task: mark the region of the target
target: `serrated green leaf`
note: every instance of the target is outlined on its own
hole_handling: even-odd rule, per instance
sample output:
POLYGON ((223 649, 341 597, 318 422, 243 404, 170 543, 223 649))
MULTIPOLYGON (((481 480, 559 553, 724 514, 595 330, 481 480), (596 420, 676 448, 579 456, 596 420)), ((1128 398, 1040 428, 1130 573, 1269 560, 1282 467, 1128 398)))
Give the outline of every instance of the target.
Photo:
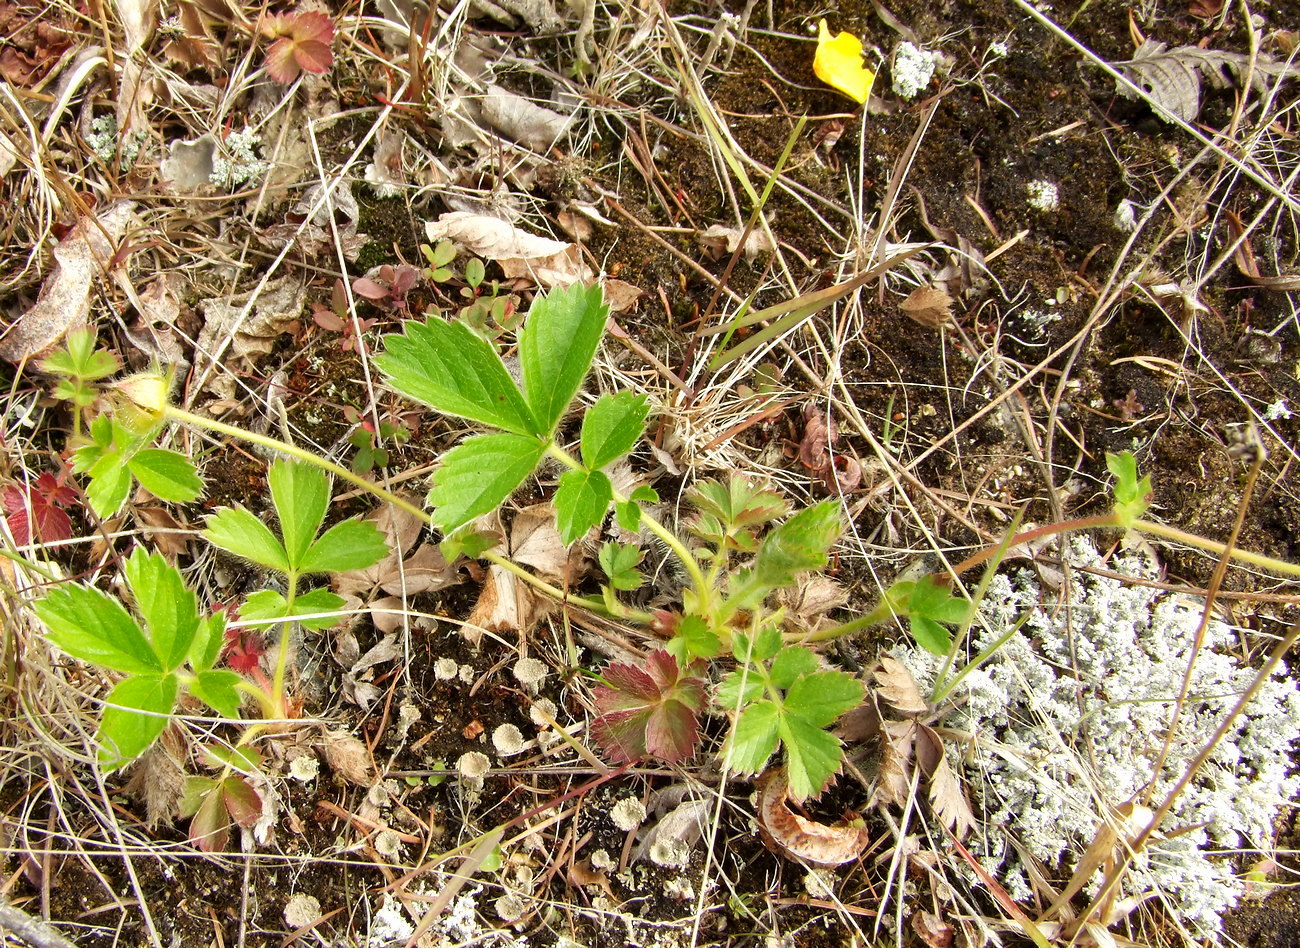
POLYGON ((274 590, 260 590, 247 596, 239 608, 239 618, 241 622, 258 624, 278 621, 283 619, 287 613, 287 601, 282 594, 274 590))
POLYGON ((372 522, 353 519, 341 522, 328 530, 312 544, 300 566, 303 573, 342 572, 366 568, 380 561, 388 552, 388 545, 381 530, 372 522))
POLYGON ((483 553, 501 543, 503 538, 500 533, 488 531, 475 531, 464 528, 459 529, 448 535, 439 543, 439 549, 445 561, 451 564, 459 555, 471 559, 478 558, 483 553))
POLYGON ((598 560, 609 581, 611 587, 618 590, 629 591, 638 588, 644 581, 643 575, 637 568, 644 555, 640 548, 632 545, 606 541, 598 552, 598 560))
POLYGON ((912 583, 907 600, 907 612, 914 616, 923 616, 937 622, 959 624, 965 621, 969 615, 971 604, 961 596, 954 596, 945 577, 930 575, 912 583))
POLYGON ((603 333, 608 313, 599 284, 588 287, 576 284, 566 289, 553 290, 534 299, 524 324, 518 335, 520 361, 526 398, 539 427, 539 434, 550 435, 567 409, 588 371, 603 333))
POLYGON ((783 706, 788 713, 796 715, 817 727, 826 727, 842 714, 861 704, 864 698, 865 690, 863 683, 849 674, 839 671, 824 671, 804 675, 793 682, 786 691, 783 706))
POLYGON ((735 711, 742 709, 756 701, 764 694, 765 687, 762 677, 751 669, 746 675, 744 669, 731 672, 724 677, 715 690, 715 704, 724 711, 735 711))
POLYGON ((607 475, 600 471, 568 470, 561 476, 558 488, 552 500, 556 512, 557 526, 563 543, 568 546, 602 521, 612 500, 612 485, 607 475))
POLYGON ((189 685, 189 691, 224 717, 232 719, 238 719, 241 697, 237 687, 241 680, 239 675, 232 671, 224 670, 206 670, 198 673, 189 685))
POLYGON ((78 585, 71 585, 54 589, 33 604, 33 609, 49 630, 45 636, 66 653, 84 661, 129 674, 161 673, 163 664, 136 622, 117 600, 97 590, 78 585))
POLYGON ((152 448, 138 451, 126 462, 129 469, 142 486, 160 500, 171 502, 186 502, 194 500, 201 494, 203 485, 192 462, 178 452, 162 449, 152 448))
POLYGON ((443 455, 441 464, 434 476, 434 485, 429 499, 434 508, 433 521, 445 534, 494 509, 506 500, 534 470, 545 452, 545 444, 534 437, 516 434, 491 434, 473 436, 443 455))
POLYGON ((432 317, 426 323, 406 322, 401 335, 387 335, 382 340, 385 351, 376 356, 375 362, 398 391, 445 414, 465 418, 521 435, 540 435, 548 430, 534 419, 533 414, 493 345, 479 337, 465 324, 432 317))
POLYGON ((770 589, 791 585, 799 573, 824 567, 827 561, 829 549, 842 532, 842 522, 838 506, 829 502, 823 502, 798 512, 770 531, 761 543, 753 568, 754 576, 758 582, 770 589))
POLYGON ((639 530, 641 522, 641 507, 635 500, 617 501, 614 506, 616 521, 621 528, 629 532, 634 532, 639 530))
POLYGON ((113 450, 101 454, 90 470, 86 491, 87 499, 92 510, 101 518, 108 518, 117 513, 126 502, 132 482, 131 473, 119 451, 113 450))
POLYGON ((330 628, 338 624, 343 617, 340 611, 344 604, 343 598, 323 587, 311 590, 297 597, 293 610, 295 615, 304 617, 297 620, 304 628, 319 631, 330 628))
POLYGON ((773 684, 784 690, 790 688, 798 677, 816 672, 818 665, 817 657, 810 649, 800 646, 791 646, 781 649, 772 663, 770 672, 773 684))
POLYGON ((798 716, 788 714, 782 716, 778 724, 779 734, 784 744, 789 796, 797 802, 816 796, 824 789, 831 777, 840 769, 843 754, 841 742, 833 735, 798 716))
POLYGON ((680 641, 684 647, 683 661, 689 662, 699 658, 710 659, 722 653, 722 643, 719 636, 702 616, 694 615, 685 615, 678 624, 676 641, 680 641))
POLYGON ((188 658, 192 669, 199 672, 211 669, 219 656, 224 640, 226 622, 224 613, 218 611, 200 622, 190 649, 188 658))
POLYGON ((206 539, 216 547, 274 570, 287 574, 291 568, 284 547, 265 524, 250 512, 241 508, 224 508, 208 518, 203 534, 206 539))
POLYGON ((150 746, 168 724, 178 693, 178 680, 174 674, 133 676, 123 680, 108 694, 97 737, 100 743, 99 760, 105 772, 113 771, 134 760, 150 746))
POLYGON ((788 503, 776 492, 757 486, 740 476, 733 476, 725 482, 713 480, 697 483, 687 495, 687 501, 702 513, 711 514, 727 529, 758 526, 783 516, 789 509, 788 503))
POLYGON ((287 563, 294 573, 307 572, 304 563, 324 519, 329 504, 330 492, 329 478, 323 471, 305 462, 278 460, 271 465, 268 478, 273 503, 280 521, 280 527, 287 563))
POLYGON ((760 772, 776 750, 779 737, 778 725, 779 711, 776 705, 768 700, 761 700, 748 705, 737 718, 729 737, 725 760, 726 764, 733 772, 750 774, 760 772))
POLYGON ((647 396, 625 391, 601 396, 584 415, 581 430, 581 456, 586 467, 591 470, 599 470, 630 451, 644 432, 649 406, 647 396))
POLYGON ((146 625, 148 635, 163 671, 173 671, 184 663, 199 626, 196 595, 186 585, 178 570, 168 564, 161 555, 147 553, 140 547, 125 562, 124 571, 138 610, 146 625))
POLYGON ((917 644, 934 654, 940 656, 946 656, 951 646, 951 635, 945 627, 925 616, 910 616, 909 621, 909 626, 911 633, 917 644))

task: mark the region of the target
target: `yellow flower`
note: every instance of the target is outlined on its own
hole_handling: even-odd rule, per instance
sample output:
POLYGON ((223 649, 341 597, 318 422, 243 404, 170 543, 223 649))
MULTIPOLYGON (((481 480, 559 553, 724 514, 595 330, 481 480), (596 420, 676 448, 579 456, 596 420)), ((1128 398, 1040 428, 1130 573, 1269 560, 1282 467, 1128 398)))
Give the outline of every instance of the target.
POLYGON ((819 37, 813 65, 815 75, 824 82, 848 95, 860 103, 866 103, 876 74, 864 65, 863 48, 861 41, 851 33, 841 32, 832 39, 826 22, 823 18, 819 23, 819 37))

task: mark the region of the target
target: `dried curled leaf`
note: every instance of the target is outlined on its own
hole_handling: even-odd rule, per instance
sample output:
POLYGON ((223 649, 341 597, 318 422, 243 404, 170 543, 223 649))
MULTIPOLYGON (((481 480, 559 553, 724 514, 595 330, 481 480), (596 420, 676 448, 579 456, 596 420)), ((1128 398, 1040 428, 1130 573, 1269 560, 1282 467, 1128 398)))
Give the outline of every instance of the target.
POLYGON ((874 691, 877 697, 896 711, 909 715, 925 713, 928 709, 928 705, 909 669, 899 661, 890 655, 882 655, 872 672, 876 684, 874 691))
POLYGON ((814 866, 825 867, 840 865, 857 859, 870 843, 870 835, 860 821, 842 821, 829 825, 816 822, 794 813, 787 807, 788 789, 785 768, 772 768, 758 782, 757 822, 763 842, 774 852, 814 866))
POLYGON ((923 286, 913 291, 900 305, 904 313, 918 323, 929 328, 939 329, 950 321, 953 298, 941 288, 934 286, 923 286))
MULTIPOLYGON (((1244 54, 1186 46, 1168 49, 1166 44, 1148 39, 1143 42, 1130 61, 1113 63, 1118 71, 1147 93, 1157 115, 1167 120, 1170 115, 1190 124, 1200 111, 1202 80, 1215 88, 1228 88, 1246 77, 1251 58, 1244 54)), ((1285 78, 1300 75, 1300 65, 1276 62, 1262 54, 1257 57, 1250 74, 1252 87, 1257 91, 1265 91, 1269 77, 1285 78)), ((1126 85, 1119 85, 1118 92, 1127 98, 1138 98, 1126 85)))

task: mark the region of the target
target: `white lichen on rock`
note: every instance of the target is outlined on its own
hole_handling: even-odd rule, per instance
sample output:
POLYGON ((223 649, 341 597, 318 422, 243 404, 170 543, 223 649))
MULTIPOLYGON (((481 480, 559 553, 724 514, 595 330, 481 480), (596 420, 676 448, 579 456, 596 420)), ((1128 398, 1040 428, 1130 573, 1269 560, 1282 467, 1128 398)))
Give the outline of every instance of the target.
POLYGON ((1027 201, 1030 207, 1044 213, 1052 213, 1059 209, 1059 188, 1054 182, 1038 179, 1029 182, 1026 186, 1028 197, 1027 201))
MULTIPOLYGON (((1173 734, 1167 733, 1201 620, 1203 601, 1111 577, 1072 571, 1064 601, 1026 569, 993 578, 973 630, 972 652, 984 649, 1028 617, 983 666, 967 676, 953 697, 959 707, 943 723, 977 738, 954 750, 953 759, 963 761, 985 832, 972 841, 971 849, 1017 901, 1032 896, 1021 852, 1066 877, 1095 837, 1104 807, 1113 810, 1143 791, 1165 744, 1168 754, 1148 798, 1161 802, 1257 674, 1238 660, 1235 630, 1218 619, 1210 620, 1194 662, 1188 697, 1173 734)), ((1293 743, 1300 732, 1300 691, 1281 671, 1267 681, 1177 801, 1162 826, 1186 830, 1152 842, 1128 869, 1123 893, 1159 892, 1167 910, 1202 937, 1218 930, 1222 912, 1234 905, 1243 887, 1229 855, 1236 850, 1270 852, 1277 810, 1300 786, 1288 769, 1293 743)), ((1104 559, 1085 537, 1072 540, 1070 560, 1077 567, 1095 567, 1145 580, 1158 580, 1160 572, 1150 557, 1135 552, 1104 559)), ((915 648, 896 652, 927 689, 941 661, 915 648)))

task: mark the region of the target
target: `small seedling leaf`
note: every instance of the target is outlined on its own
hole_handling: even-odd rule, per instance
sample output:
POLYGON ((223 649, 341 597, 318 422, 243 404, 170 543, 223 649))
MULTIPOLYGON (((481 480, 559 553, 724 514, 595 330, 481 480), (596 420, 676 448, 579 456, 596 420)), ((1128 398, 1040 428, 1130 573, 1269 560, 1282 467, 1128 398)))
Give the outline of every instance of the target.
POLYGON ((113 771, 135 759, 148 748, 168 724, 178 693, 178 680, 174 674, 149 674, 130 677, 118 683, 107 697, 97 737, 100 743, 99 760, 105 772, 113 771))
POLYGON ((372 522, 353 519, 341 522, 328 530, 312 544, 301 565, 302 573, 342 572, 366 568, 380 561, 389 551, 383 534, 372 522))
POLYGON ((429 500, 434 507, 433 522, 446 534, 497 507, 509 497, 535 469, 545 450, 545 444, 536 438, 518 434, 491 434, 473 436, 443 455, 442 463, 434 476, 434 484, 429 500))
POLYGON ((566 289, 556 289, 535 298, 519 335, 519 355, 527 401, 543 435, 550 435, 566 411, 588 371, 604 331, 608 310, 603 301, 600 285, 587 287, 576 284, 566 289))
POLYGON ((636 568, 640 563, 644 554, 640 548, 632 545, 613 542, 605 542, 599 551, 598 560, 609 581, 610 586, 616 590, 629 591, 637 588, 645 581, 642 573, 636 568))
POLYGON ((625 391, 601 396, 583 417, 581 433, 581 456, 586 467, 591 470, 599 470, 630 451, 644 432, 649 406, 647 396, 625 391))
POLYGON ((144 620, 153 649, 164 671, 174 671, 184 663, 199 627, 196 595, 186 585, 178 570, 170 565, 158 554, 148 554, 140 547, 125 562, 124 571, 138 610, 144 620))
POLYGON ((289 566, 295 574, 306 572, 303 564, 326 514, 330 496, 329 477, 321 470, 304 462, 277 460, 271 466, 268 477, 273 503, 279 517, 284 549, 289 566))
POLYGON ((680 662, 689 663, 698 658, 708 659, 718 656, 722 651, 722 643, 720 638, 703 617, 696 615, 685 615, 678 624, 676 637, 669 643, 669 648, 678 658, 680 662))
POLYGON ((288 574, 290 567, 284 547, 265 524, 250 512, 241 508, 224 508, 208 518, 203 535, 211 543, 218 548, 279 572, 288 574))
POLYGON ((463 528, 456 530, 444 538, 439 545, 439 550, 446 562, 451 563, 461 555, 469 559, 476 559, 488 550, 500 544, 503 538, 500 533, 488 531, 477 531, 463 528))
POLYGON ((1152 484, 1149 476, 1139 479, 1135 457, 1130 451, 1117 454, 1108 454, 1106 458, 1108 468, 1116 479, 1114 490, 1115 502, 1115 514, 1121 525, 1127 529, 1131 529, 1134 523, 1143 516, 1147 508, 1152 491, 1152 484))
POLYGON ((152 448, 138 451, 127 462, 130 471, 144 488, 160 500, 179 503, 192 501, 202 493, 203 485, 194 465, 188 458, 178 452, 162 449, 152 448))
POLYGON ((384 351, 374 359, 398 391, 445 414, 461 417, 520 435, 541 435, 545 428, 537 422, 495 348, 462 323, 432 317, 426 323, 406 322, 403 334, 384 336, 384 351))
POLYGON ((563 543, 568 546, 602 521, 612 500, 612 486, 608 477, 601 471, 569 470, 561 476, 558 488, 552 501, 556 511, 557 525, 563 543))
POLYGON ((129 674, 145 674, 162 672, 162 663, 138 625, 117 600, 95 589, 77 585, 70 585, 51 590, 46 597, 34 603, 34 611, 49 629, 45 636, 66 653, 84 661, 129 674))

